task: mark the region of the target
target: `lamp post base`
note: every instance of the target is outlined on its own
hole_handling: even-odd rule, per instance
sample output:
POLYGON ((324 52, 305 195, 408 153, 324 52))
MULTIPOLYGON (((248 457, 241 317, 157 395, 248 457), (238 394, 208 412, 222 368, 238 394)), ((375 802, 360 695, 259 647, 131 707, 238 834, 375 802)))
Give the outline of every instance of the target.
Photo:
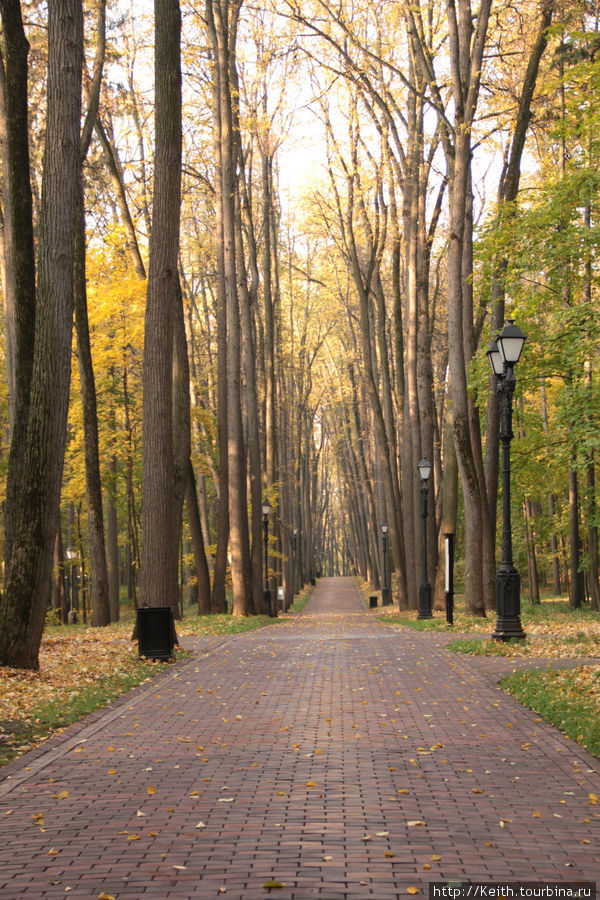
POLYGON ((491 636, 493 640, 506 641, 513 639, 525 639, 526 635, 524 631, 520 620, 520 576, 514 566, 507 564, 502 564, 498 570, 496 576, 496 601, 497 621, 495 629, 491 636))
POLYGON ((431 599, 431 585, 427 582, 419 585, 418 602, 418 619, 427 619, 432 618, 431 599))
POLYGON ((390 588, 384 587, 381 592, 382 602, 382 606, 391 605, 390 588))
POLYGON ((272 616, 273 612, 271 606, 271 591, 267 589, 264 592, 263 602, 264 610, 264 614, 268 616, 272 616))

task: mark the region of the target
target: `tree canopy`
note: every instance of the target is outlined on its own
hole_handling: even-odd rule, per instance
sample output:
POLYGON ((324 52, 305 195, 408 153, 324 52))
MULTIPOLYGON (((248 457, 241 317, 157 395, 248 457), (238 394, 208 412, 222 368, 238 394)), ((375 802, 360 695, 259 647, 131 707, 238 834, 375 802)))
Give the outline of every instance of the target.
POLYGON ((588 0, 527 0, 519 6, 488 0, 351 3, 220 0, 105 4, 104 0, 0 0, 0 112, 2 268, 5 374, 1 380, 4 580, 0 608, 0 661, 35 668, 46 608, 53 605, 62 621, 79 613, 101 626, 119 618, 119 602, 181 609, 188 599, 202 611, 245 615, 285 609, 300 586, 323 573, 357 573, 377 588, 386 583, 400 608, 416 608, 425 557, 436 606, 444 601, 444 534, 457 534, 457 576, 470 612, 483 616, 493 610, 497 536, 499 410, 485 350, 506 319, 514 319, 528 337, 517 375, 512 495, 515 560, 534 603, 544 583, 555 592, 568 591, 572 605, 599 604, 596 480, 599 432, 597 289, 599 9, 588 0), (425 545, 417 464, 424 456, 433 463, 425 545), (389 526, 389 554, 381 553, 383 523, 389 526), (75 33, 63 43, 63 13, 75 33))

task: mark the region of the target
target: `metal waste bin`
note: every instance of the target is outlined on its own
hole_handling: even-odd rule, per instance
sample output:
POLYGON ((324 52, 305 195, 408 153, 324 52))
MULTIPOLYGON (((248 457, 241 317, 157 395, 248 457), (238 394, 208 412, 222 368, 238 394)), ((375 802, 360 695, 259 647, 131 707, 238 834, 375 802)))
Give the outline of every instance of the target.
POLYGON ((372 609, 377 608, 378 603, 378 599, 376 595, 374 595, 369 597, 369 608, 372 609))
POLYGON ((139 658, 145 658, 167 660, 174 658, 175 633, 173 611, 171 607, 144 607, 137 610, 138 652, 139 658))

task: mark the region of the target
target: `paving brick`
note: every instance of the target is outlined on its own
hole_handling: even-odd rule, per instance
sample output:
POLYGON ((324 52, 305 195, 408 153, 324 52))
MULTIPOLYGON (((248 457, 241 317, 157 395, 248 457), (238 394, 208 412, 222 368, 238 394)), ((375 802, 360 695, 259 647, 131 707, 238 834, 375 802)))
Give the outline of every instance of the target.
POLYGON ((367 611, 352 579, 322 579, 302 616, 289 617, 272 627, 219 640, 188 639, 192 657, 6 767, 0 785, 0 899, 15 900, 65 896, 93 898, 103 892, 118 898, 203 898, 223 896, 245 900, 275 896, 289 900, 403 897, 411 885, 425 893, 431 880, 596 880, 600 874, 598 851, 600 817, 588 794, 600 795, 597 760, 496 688, 496 677, 514 668, 526 668, 530 661, 461 659, 445 651, 448 635, 392 629, 367 611), (270 895, 263 885, 272 878, 286 885, 270 895), (52 797, 65 789, 70 795, 62 801, 52 797))

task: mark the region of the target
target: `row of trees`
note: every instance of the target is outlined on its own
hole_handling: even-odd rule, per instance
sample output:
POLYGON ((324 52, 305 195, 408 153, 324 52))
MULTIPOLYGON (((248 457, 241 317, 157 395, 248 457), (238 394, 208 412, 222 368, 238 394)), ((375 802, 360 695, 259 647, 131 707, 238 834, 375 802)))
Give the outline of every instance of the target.
POLYGON ((0 72, 7 423, 10 453, 5 456, 4 583, 0 608, 0 661, 34 668, 54 573, 54 605, 65 608, 64 548, 76 548, 79 572, 89 573, 89 607, 98 626, 117 619, 123 589, 134 604, 180 606, 183 582, 202 613, 230 608, 237 615, 262 612, 265 576, 274 597, 281 583, 286 598, 319 571, 357 571, 377 586, 382 576, 380 524, 388 522, 396 600, 414 608, 422 568, 417 461, 432 459, 435 515, 429 516, 429 579, 440 584, 439 538, 459 529, 468 609, 482 615, 494 605, 499 410, 484 359, 488 340, 510 311, 530 338, 519 379, 517 469, 520 543, 534 600, 544 573, 578 605, 588 595, 598 604, 597 504, 595 490, 598 393, 593 375, 599 340, 593 313, 595 293, 597 11, 593 3, 535 0, 516 10, 508 3, 330 4, 323 0, 246 9, 241 0, 190 1, 182 12, 173 0, 155 0, 154 14, 106 8, 104 0, 38 3, 1 0, 2 54, 0 72), (275 510, 268 574, 263 571, 263 504, 266 497, 275 510), (69 381, 73 315, 76 362, 69 381))

